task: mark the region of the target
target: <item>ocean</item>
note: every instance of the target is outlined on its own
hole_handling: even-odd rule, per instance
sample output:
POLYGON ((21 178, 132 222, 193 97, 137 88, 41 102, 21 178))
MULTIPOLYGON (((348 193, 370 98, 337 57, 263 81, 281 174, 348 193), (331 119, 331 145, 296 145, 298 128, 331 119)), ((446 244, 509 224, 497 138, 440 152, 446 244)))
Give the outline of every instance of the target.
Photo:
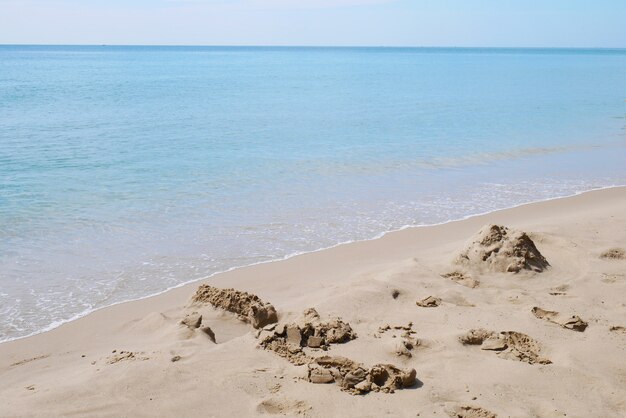
POLYGON ((41 46, 0 46, 0 342, 47 330, 102 307, 147 296, 239 266, 274 260, 347 242, 368 239, 405 227, 435 224, 531 202, 575 194, 587 190, 626 184, 626 50, 588 49, 343 48, 41 46))

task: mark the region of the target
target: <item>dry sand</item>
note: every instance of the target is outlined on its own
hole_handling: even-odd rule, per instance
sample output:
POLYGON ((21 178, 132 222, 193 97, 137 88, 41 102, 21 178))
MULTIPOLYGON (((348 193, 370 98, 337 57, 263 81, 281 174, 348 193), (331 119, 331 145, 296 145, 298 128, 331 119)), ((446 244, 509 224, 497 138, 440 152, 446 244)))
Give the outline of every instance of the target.
POLYGON ((110 307, 46 333, 0 345, 0 416, 232 416, 277 415, 333 416, 578 417, 626 417, 626 214, 626 187, 588 192, 579 196, 523 206, 440 226, 406 229, 375 240, 350 244, 273 263, 238 269, 155 297, 110 307), (199 284, 242 290, 250 294, 206 288, 193 300, 199 284))

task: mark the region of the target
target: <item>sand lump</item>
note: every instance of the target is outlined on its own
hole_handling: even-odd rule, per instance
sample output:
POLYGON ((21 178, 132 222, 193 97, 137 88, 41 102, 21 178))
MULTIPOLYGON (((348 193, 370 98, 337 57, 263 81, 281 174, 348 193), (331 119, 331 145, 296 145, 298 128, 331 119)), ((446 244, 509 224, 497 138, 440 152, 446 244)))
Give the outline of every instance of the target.
POLYGON ((546 320, 553 323, 557 324, 564 328, 576 331, 583 332, 587 328, 588 324, 579 317, 575 315, 563 315, 558 312, 545 310, 538 307, 533 307, 531 311, 535 317, 546 320))
POLYGON ((473 329, 459 337, 459 341, 465 345, 480 345, 482 350, 493 351, 502 358, 520 361, 532 364, 550 364, 551 361, 540 356, 540 345, 533 339, 525 334, 513 331, 506 331, 498 333, 482 329, 473 329))
POLYGON ((349 324, 338 318, 323 322, 316 310, 311 308, 304 311, 302 317, 296 321, 288 324, 271 324, 259 331, 257 335, 260 341, 260 347, 272 351, 295 365, 307 365, 307 381, 318 384, 335 383, 343 390, 353 394, 363 394, 373 391, 392 393, 396 390, 414 385, 416 381, 414 369, 402 370, 392 365, 386 364, 380 364, 368 368, 345 357, 331 356, 314 357, 305 353, 304 348, 327 350, 331 344, 347 343, 357 337, 349 324))
POLYGON ((192 333, 199 330, 205 333, 213 343, 216 343, 216 338, 214 333, 212 329, 208 326, 202 326, 202 316, 197 312, 193 312, 186 315, 180 322, 180 324, 186 326, 192 333))
POLYGON ((193 302, 200 303, 209 303, 215 307, 237 314, 239 318, 247 322, 251 323, 253 327, 257 329, 273 323, 277 323, 277 314, 275 308, 270 304, 262 301, 258 296, 233 289, 222 289, 206 285, 201 285, 193 297, 193 302))
POLYGON ((474 239, 461 253, 457 259, 457 263, 480 269, 487 269, 497 272, 512 272, 516 273, 525 270, 540 272, 544 270, 550 265, 527 234, 521 231, 516 231, 500 225, 489 225, 482 228, 474 239))
POLYGON ((313 383, 336 383, 343 390, 353 394, 364 394, 370 391, 392 393, 396 390, 413 386, 416 382, 416 373, 415 369, 402 370, 390 364, 377 364, 368 369, 361 364, 344 357, 334 356, 322 356, 308 364, 308 380, 313 383))
POLYGON ((436 307, 440 305, 441 303, 441 299, 437 297, 431 296, 429 296, 421 300, 416 301, 416 305, 420 307, 436 307))
POLYGON ((302 317, 298 320, 292 323, 275 326, 271 325, 267 326, 258 333, 258 337, 261 341, 260 345, 265 348, 270 349, 287 358, 292 357, 295 353, 298 358, 302 347, 306 347, 327 350, 330 344, 344 343, 356 338, 356 335, 349 324, 343 321, 339 318, 334 318, 326 322, 322 321, 319 315, 315 309, 311 308, 304 311, 302 317), (287 344, 291 346, 289 349, 286 348, 287 344))

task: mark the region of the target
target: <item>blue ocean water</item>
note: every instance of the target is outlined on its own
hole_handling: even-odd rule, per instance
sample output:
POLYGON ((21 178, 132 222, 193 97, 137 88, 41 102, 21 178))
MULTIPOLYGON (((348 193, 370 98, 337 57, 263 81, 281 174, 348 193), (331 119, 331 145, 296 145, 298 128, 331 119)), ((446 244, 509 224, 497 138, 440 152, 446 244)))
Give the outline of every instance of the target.
POLYGON ((533 201, 626 183, 626 50, 357 48, 142 47, 0 46, 0 341, 33 334, 103 306, 148 295, 237 266, 260 262, 353 240, 365 239, 408 225, 428 225, 533 201))

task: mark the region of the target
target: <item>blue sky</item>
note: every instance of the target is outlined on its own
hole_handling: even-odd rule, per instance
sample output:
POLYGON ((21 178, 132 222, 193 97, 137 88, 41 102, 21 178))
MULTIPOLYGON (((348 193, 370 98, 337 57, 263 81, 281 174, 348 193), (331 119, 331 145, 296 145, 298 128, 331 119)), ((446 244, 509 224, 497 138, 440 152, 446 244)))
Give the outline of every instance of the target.
POLYGON ((445 46, 471 46, 626 47, 626 0, 125 0, 0 0, 0 44, 23 43, 70 44, 293 45, 445 46))

